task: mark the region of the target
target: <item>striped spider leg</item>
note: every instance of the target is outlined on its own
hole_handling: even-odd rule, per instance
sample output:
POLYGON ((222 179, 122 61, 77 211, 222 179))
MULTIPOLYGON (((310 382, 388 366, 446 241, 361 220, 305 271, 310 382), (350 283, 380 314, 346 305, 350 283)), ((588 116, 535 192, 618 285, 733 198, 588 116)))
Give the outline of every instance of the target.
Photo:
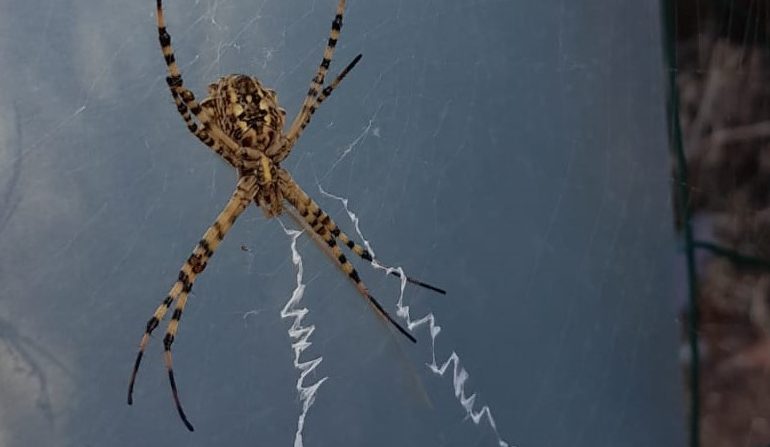
MULTIPOLYGON (((411 341, 416 339, 391 316, 370 293, 353 266, 341 252, 338 241, 364 260, 375 262, 371 254, 364 248, 352 241, 334 222, 296 183, 279 164, 288 155, 320 104, 327 98, 361 59, 361 54, 354 59, 324 88, 325 77, 331 62, 342 25, 345 0, 339 0, 322 61, 313 78, 303 105, 288 130, 284 133, 285 110, 279 107, 275 91, 263 87, 258 78, 237 74, 225 76, 208 86, 208 95, 200 103, 184 85, 166 27, 161 0, 156 0, 158 36, 168 73, 166 80, 173 100, 189 131, 236 170, 238 178, 235 191, 215 221, 207 230, 181 268, 176 282, 146 324, 129 382, 127 399, 129 406, 133 401, 133 391, 138 370, 152 333, 176 303, 163 340, 166 366, 173 398, 179 416, 190 431, 194 430, 181 405, 173 369, 171 348, 177 334, 182 314, 195 280, 203 271, 219 245, 238 218, 252 202, 269 218, 280 215, 288 203, 288 209, 318 240, 322 241, 339 269, 344 272, 378 315, 411 341)), ((412 278, 405 278, 410 282, 443 294, 443 290, 412 278)))
MULTIPOLYGON (((267 153, 279 162, 286 158, 306 126, 319 103, 318 96, 324 83, 326 74, 330 66, 341 30, 346 0, 339 0, 327 43, 323 55, 322 60, 311 82, 305 99, 298 113, 294 119, 281 145, 275 148, 268 149, 267 153)), ((335 81, 327 89, 325 96, 329 95, 350 70, 357 64, 361 57, 360 53, 337 77, 335 81)))
MULTIPOLYGON (((279 173, 284 198, 297 212, 300 217, 299 221, 305 228, 310 230, 315 237, 323 243, 339 269, 348 276, 358 291, 372 306, 383 319, 388 322, 411 341, 416 342, 415 338, 389 315, 377 300, 372 296, 356 270, 339 248, 338 241, 340 241, 350 249, 353 253, 370 262, 374 260, 367 250, 354 242, 343 232, 339 228, 329 215, 323 211, 315 201, 307 195, 284 169, 279 173)), ((447 292, 426 284, 426 287, 443 294, 447 292)), ((419 281, 411 280, 418 284, 424 284, 419 281)))
POLYGON ((172 390, 172 394, 176 407, 181 418, 189 430, 193 432, 193 427, 188 420, 180 403, 173 371, 171 347, 177 333, 180 319, 196 277, 203 272, 209 260, 237 219, 252 201, 256 191, 257 180, 256 176, 243 176, 239 180, 235 191, 215 221, 207 230, 181 268, 177 279, 166 297, 156 310, 147 323, 145 332, 141 340, 139 349, 129 383, 128 398, 128 403, 132 405, 132 395, 136 377, 143 355, 152 333, 171 307, 172 303, 176 300, 176 306, 168 326, 163 340, 166 366, 172 390))

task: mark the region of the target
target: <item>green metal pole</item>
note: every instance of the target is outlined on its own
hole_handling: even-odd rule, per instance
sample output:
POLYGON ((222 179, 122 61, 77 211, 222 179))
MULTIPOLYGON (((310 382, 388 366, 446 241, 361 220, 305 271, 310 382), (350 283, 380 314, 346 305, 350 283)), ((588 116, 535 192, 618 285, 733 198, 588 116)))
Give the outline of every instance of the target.
POLYGON ((667 99, 667 109, 670 147, 673 151, 676 162, 676 190, 678 197, 679 211, 682 218, 682 234, 687 266, 687 279, 689 286, 688 321, 688 333, 691 361, 689 374, 690 378, 690 447, 700 447, 700 355, 698 342, 699 314, 696 272, 692 225, 691 220, 687 162, 684 153, 679 116, 678 94, 676 80, 677 69, 676 60, 676 7, 675 0, 663 0, 664 53, 668 84, 667 99))

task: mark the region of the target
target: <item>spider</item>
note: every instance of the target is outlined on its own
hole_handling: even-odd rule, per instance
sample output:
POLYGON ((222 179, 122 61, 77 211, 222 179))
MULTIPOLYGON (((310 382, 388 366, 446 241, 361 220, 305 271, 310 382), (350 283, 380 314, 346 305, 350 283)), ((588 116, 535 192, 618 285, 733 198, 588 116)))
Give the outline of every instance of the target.
MULTIPOLYGON (((175 104, 189 131, 236 170, 238 178, 235 190, 222 211, 205 233, 181 268, 176 282, 148 322, 138 350, 128 387, 128 405, 132 404, 132 397, 136 376, 151 335, 176 301, 175 307, 163 338, 165 361, 174 403, 178 413, 188 430, 195 431, 181 405, 173 371, 171 348, 176 336, 183 311, 195 280, 204 270, 209 260, 236 220, 252 202, 263 211, 266 218, 276 217, 285 210, 303 226, 332 258, 338 268, 348 276, 360 294, 383 320, 389 323, 412 342, 417 340, 390 315, 369 292, 356 270, 339 248, 338 242, 364 260, 374 263, 375 259, 367 249, 352 241, 320 207, 309 197, 280 164, 287 157, 317 109, 361 59, 360 53, 328 85, 324 83, 342 26, 345 0, 339 0, 322 60, 313 78, 300 110, 287 131, 283 130, 286 111, 278 105, 275 91, 265 88, 256 77, 239 74, 225 76, 208 86, 208 96, 199 103, 192 92, 184 86, 165 23, 162 0, 156 0, 156 14, 159 39, 168 74, 166 80, 175 104)), ((408 282, 444 294, 444 290, 406 276, 408 282)), ((395 276, 401 276, 398 272, 390 271, 395 276)))

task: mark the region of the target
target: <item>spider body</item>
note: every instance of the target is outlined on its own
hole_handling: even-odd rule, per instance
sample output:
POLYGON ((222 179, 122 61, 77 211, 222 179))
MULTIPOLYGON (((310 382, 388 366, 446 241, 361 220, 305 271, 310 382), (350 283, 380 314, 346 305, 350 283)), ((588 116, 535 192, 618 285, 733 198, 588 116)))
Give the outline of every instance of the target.
POLYGON ((254 200, 268 218, 277 216, 283 212, 283 199, 278 174, 281 167, 264 153, 269 147, 283 143, 283 129, 286 112, 279 104, 274 90, 264 88, 256 77, 238 74, 221 77, 216 83, 209 85, 209 95, 201 102, 201 106, 209 111, 214 118, 216 125, 245 151, 251 148, 250 155, 238 154, 244 158, 244 164, 239 169, 239 175, 255 175, 258 187, 254 200))
POLYGON ((201 102, 201 106, 209 110, 219 128, 241 146, 256 149, 263 153, 272 145, 278 142, 282 135, 286 111, 278 105, 277 98, 275 91, 264 88, 257 78, 239 74, 235 74, 220 78, 218 82, 209 85, 208 90, 209 95, 201 102))
MULTIPOLYGON (((373 256, 367 249, 352 241, 320 207, 309 197, 280 164, 287 157, 319 105, 329 96, 362 57, 357 56, 324 88, 324 82, 341 29, 345 0, 338 0, 337 9, 323 56, 300 110, 288 129, 284 131, 286 111, 278 105, 276 93, 264 87, 257 78, 239 74, 224 76, 208 87, 208 96, 198 104, 193 92, 185 87, 171 44, 171 38, 166 29, 161 0, 156 0, 158 36, 168 73, 166 80, 177 109, 192 134, 235 169, 237 176, 235 191, 212 225, 208 228, 183 265, 173 286, 147 323, 135 361, 128 387, 128 405, 132 404, 132 395, 136 377, 144 352, 152 333, 175 304, 163 341, 166 366, 175 404, 180 417, 189 430, 194 430, 181 407, 173 371, 171 348, 177 334, 181 318, 195 280, 205 269, 210 259, 239 216, 254 202, 268 218, 278 216, 288 206, 292 216, 314 237, 331 256, 336 265, 352 282, 360 294, 383 320, 389 323, 412 342, 417 341, 407 330, 397 323, 370 293, 353 266, 340 249, 341 244, 365 261, 374 262, 373 256)), ((407 281, 443 294, 443 290, 406 276, 407 281)))
POLYGON ((239 167, 239 175, 255 175, 258 187, 254 200, 268 219, 281 214, 283 210, 283 198, 279 182, 279 165, 264 153, 269 147, 283 143, 283 129, 286 111, 278 105, 277 96, 274 90, 264 88, 257 78, 241 74, 234 74, 220 78, 216 83, 208 85, 208 95, 201 103, 201 107, 210 112, 216 125, 228 136, 242 148, 241 152, 249 151, 251 155, 237 154, 245 159, 243 165, 239 167))

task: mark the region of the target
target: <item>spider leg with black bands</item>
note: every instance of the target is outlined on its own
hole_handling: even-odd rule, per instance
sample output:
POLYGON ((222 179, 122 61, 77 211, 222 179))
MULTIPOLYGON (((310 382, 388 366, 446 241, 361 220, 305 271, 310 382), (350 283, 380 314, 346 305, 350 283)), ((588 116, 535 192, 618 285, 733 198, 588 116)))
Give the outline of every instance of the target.
POLYGON ((240 166, 236 157, 240 146, 217 126, 208 110, 202 108, 191 91, 185 87, 181 73, 175 59, 175 54, 171 42, 171 38, 167 31, 163 11, 162 0, 156 0, 156 17, 159 41, 167 68, 168 74, 166 81, 179 112, 182 116, 188 128, 198 139, 211 148, 218 154, 235 167, 240 166), (200 124, 196 124, 192 119, 190 112, 196 117, 200 124))
MULTIPOLYGON (((325 243, 338 267, 348 276, 362 296, 374 307, 378 314, 392 325, 412 342, 416 344, 416 339, 392 317, 370 293, 354 267, 341 251, 335 239, 322 220, 330 221, 329 216, 321 210, 293 180, 289 182, 283 182, 281 186, 285 188, 284 196, 289 203, 295 208, 306 224, 308 228, 312 230, 316 237, 325 243)), ((288 179, 288 173, 282 172, 288 179)))
POLYGON ((256 178, 252 176, 240 177, 235 191, 228 202, 215 221, 207 230, 194 249, 192 253, 180 270, 178 277, 166 298, 157 309, 155 313, 148 322, 146 331, 142 338, 132 374, 129 382, 128 403, 132 404, 132 394, 136 376, 145 349, 151 333, 165 316, 175 299, 176 304, 172 317, 168 324, 164 340, 165 357, 174 400, 178 411, 188 429, 193 430, 192 426, 187 419, 181 406, 174 378, 172 365, 171 346, 178 330, 179 322, 189 294, 197 276, 203 272, 209 260, 238 217, 252 201, 256 188, 256 178))
MULTIPOLYGON (((347 234, 341 230, 329 215, 322 211, 322 215, 318 217, 324 225, 325 225, 332 235, 350 249, 350 250, 361 258, 371 263, 377 261, 367 249, 359 244, 351 240, 347 234)), ((410 283, 433 291, 445 295, 447 291, 407 275, 406 281, 410 283)), ((390 274, 397 277, 402 277, 400 272, 390 269, 390 274)), ((316 202, 310 199, 311 206, 318 207, 316 202)))
POLYGON ((312 78, 308 92, 299 112, 292 123, 289 131, 286 136, 289 142, 291 147, 298 136, 300 126, 304 121, 315 98, 321 93, 321 89, 324 84, 325 76, 330 66, 341 30, 346 1, 344 0, 339 0, 336 11, 336 14, 331 26, 329 37, 323 55, 322 60, 313 78, 312 78))
POLYGON ((211 148, 214 152, 220 156, 229 164, 235 168, 241 167, 244 163, 238 158, 238 154, 233 152, 231 148, 221 143, 213 138, 200 126, 194 121, 187 107, 180 97, 177 91, 172 89, 171 93, 178 110, 186 124, 189 131, 193 133, 202 143, 211 148))
MULTIPOLYGON (((208 86, 208 95, 200 103, 190 89, 185 87, 165 23, 162 0, 155 0, 158 36, 167 71, 166 81, 177 110, 192 134, 235 169, 238 179, 236 190, 213 224, 208 229, 180 270, 177 281, 146 324, 129 382, 127 400, 131 405, 136 377, 152 333, 175 305, 163 339, 165 360, 173 399, 180 417, 190 431, 194 430, 182 407, 173 368, 172 345, 177 335, 182 314, 195 280, 204 270, 211 257, 240 214, 253 202, 270 218, 278 216, 286 209, 303 226, 326 253, 331 255, 336 266, 348 276, 364 299, 371 305, 379 316, 411 341, 416 342, 414 336, 397 322, 369 292, 358 273, 339 247, 344 245, 359 257, 378 267, 382 266, 367 249, 351 240, 336 224, 300 187, 280 165, 290 152, 317 109, 333 92, 361 59, 361 55, 356 56, 328 85, 324 85, 341 30, 346 0, 339 0, 322 60, 313 78, 301 108, 289 127, 285 127, 286 111, 279 105, 276 92, 264 86, 256 77, 240 74, 226 75, 208 86)), ((443 294, 443 290, 407 276, 406 281, 443 294)), ((388 268, 388 273, 401 277, 401 273, 388 268)))
MULTIPOLYGON (((362 259, 371 263, 377 261, 367 249, 354 241, 344 232, 338 226, 334 220, 325 212, 321 209, 319 205, 300 188, 296 188, 299 196, 299 201, 307 207, 311 216, 316 216, 312 222, 308 222, 311 228, 315 228, 319 223, 325 227, 335 239, 339 240, 344 245, 351 251, 362 259)), ((422 281, 408 276, 406 278, 407 282, 433 291, 445 295, 445 290, 422 281)), ((287 179, 287 183, 297 184, 285 170, 282 174, 287 179)), ((399 278, 402 276, 398 271, 390 269, 390 274, 399 278)))
POLYGON ((295 143, 311 120, 312 116, 324 100, 328 98, 346 76, 357 64, 361 59, 363 55, 359 54, 335 77, 331 84, 327 85, 313 101, 309 105, 303 116, 302 120, 299 127, 292 137, 287 136, 283 147, 278 147, 277 153, 274 156, 269 149, 267 153, 273 157, 279 163, 288 156, 295 143))

